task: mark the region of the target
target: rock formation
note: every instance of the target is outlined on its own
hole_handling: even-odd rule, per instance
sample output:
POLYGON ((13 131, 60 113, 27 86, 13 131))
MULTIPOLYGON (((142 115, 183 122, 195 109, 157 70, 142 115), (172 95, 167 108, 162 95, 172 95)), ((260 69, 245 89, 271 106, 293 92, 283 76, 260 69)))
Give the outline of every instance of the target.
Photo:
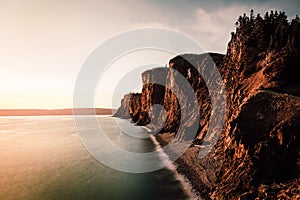
MULTIPOLYGON (((300 95, 298 78, 300 74, 299 63, 300 59, 299 48, 300 37, 299 18, 295 19, 289 24, 284 13, 274 14, 272 11, 270 16, 266 15, 264 20, 259 16, 255 18, 244 17, 241 22, 228 45, 227 53, 220 68, 223 79, 226 83, 227 97, 227 117, 224 132, 221 137, 217 148, 212 152, 212 156, 217 157, 221 164, 220 169, 216 171, 217 176, 216 183, 211 189, 210 197, 214 199, 223 197, 232 198, 242 197, 250 199, 257 198, 279 198, 278 194, 282 191, 285 182, 293 180, 299 182, 299 141, 300 137, 299 128, 300 123, 299 116, 300 95), (277 183, 277 188, 271 192, 260 191, 260 187, 277 183)), ((300 194, 299 187, 296 192, 287 198, 295 198, 300 194)))
POLYGON ((130 118, 131 118, 133 122, 137 122, 138 121, 141 114, 141 110, 142 106, 141 101, 141 94, 139 93, 132 93, 130 94, 129 107, 129 112, 130 118))
POLYGON ((113 115, 115 117, 117 117, 125 119, 132 119, 133 122, 137 122, 141 114, 141 94, 139 93, 130 93, 125 95, 121 101, 121 105, 113 115))
POLYGON ((142 105, 141 108, 141 114, 137 123, 139 125, 146 125, 150 123, 152 121, 153 124, 157 124, 158 122, 154 120, 158 119, 160 113, 159 110, 153 109, 156 108, 152 105, 163 105, 164 100, 165 88, 165 80, 167 76, 169 69, 165 67, 160 67, 162 68, 155 68, 151 70, 148 70, 142 73, 143 89, 142 87, 141 100, 142 105))
MULTIPOLYGON (((158 69, 143 73, 143 88, 140 102, 130 106, 141 106, 130 113, 140 113, 134 116, 135 121, 142 126, 151 122, 150 112, 153 104, 161 104, 164 109, 153 115, 157 125, 163 126, 161 133, 156 136, 162 144, 167 143, 170 138, 166 132, 170 132, 174 135, 178 134, 179 123, 183 122, 184 127, 198 126, 197 133, 192 146, 177 160, 179 171, 185 174, 199 192, 208 199, 295 199, 300 198, 299 178, 300 156, 299 158, 300 140, 300 22, 298 16, 289 23, 284 12, 276 12, 266 13, 263 19, 259 14, 255 18, 252 11, 250 17, 241 16, 236 23, 237 28, 228 45, 226 56, 211 53, 199 55, 186 54, 178 56, 170 60, 169 65, 170 69, 158 69), (214 63, 220 71, 226 91, 226 118, 224 127, 216 127, 221 134, 215 147, 205 158, 198 158, 198 152, 203 146, 211 120, 216 120, 212 114, 211 96, 224 95, 215 91, 209 94, 207 87, 212 85, 213 76, 205 82, 202 76, 203 70, 209 70, 214 63), (179 86, 176 70, 188 82, 197 98, 200 116, 199 121, 194 120, 195 114, 187 111, 192 109, 194 105, 190 100, 180 104, 178 98, 182 95, 189 100, 189 96, 179 89, 175 93, 170 89, 179 86), (165 80, 165 87, 157 87, 149 82, 156 82, 165 80), (163 70, 164 72, 155 73, 156 70, 163 70)), ((124 107, 119 108, 121 113, 128 108, 124 107)), ((208 143, 213 138, 209 135, 208 143)))
POLYGON ((123 118, 124 119, 128 119, 130 118, 129 109, 129 103, 131 96, 131 94, 126 94, 121 101, 121 105, 120 106, 117 110, 113 115, 115 117, 123 118))

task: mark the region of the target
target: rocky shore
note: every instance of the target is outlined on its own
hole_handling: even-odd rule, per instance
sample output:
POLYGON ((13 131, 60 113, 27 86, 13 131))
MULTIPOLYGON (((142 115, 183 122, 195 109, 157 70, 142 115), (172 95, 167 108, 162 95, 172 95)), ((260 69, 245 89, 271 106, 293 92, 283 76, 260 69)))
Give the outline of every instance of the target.
POLYGON ((115 116, 126 118, 130 118, 139 125, 148 125, 160 127, 160 133, 155 136, 162 145, 168 144, 172 139, 179 140, 193 140, 190 147, 176 162, 178 166, 178 171, 186 176, 201 195, 208 199, 300 199, 300 157, 299 152, 300 144, 300 20, 298 16, 289 22, 284 12, 272 12, 263 17, 259 15, 241 16, 236 23, 236 31, 231 34, 231 39, 228 44, 226 55, 208 53, 199 55, 191 54, 179 55, 169 61, 169 68, 160 68, 149 70, 142 74, 143 85, 142 94, 129 94, 125 96, 115 116), (208 154, 203 157, 198 156, 200 149, 211 145, 215 146, 208 154), (193 93, 187 93, 187 88, 183 88, 179 77, 183 77, 190 86, 193 93), (226 108, 225 124, 221 126, 214 122, 222 121, 222 115, 218 112, 226 108), (216 81, 216 75, 210 71, 213 66, 217 67, 221 77, 221 81, 216 81), (190 139, 189 131, 196 129, 196 135, 190 139), (225 91, 217 89, 224 83, 225 91), (165 87, 155 83, 165 81, 165 87), (213 104, 211 99, 215 97, 217 104, 213 104), (192 95, 196 95, 196 100, 192 99, 192 95), (227 102, 221 101, 224 96, 227 102), (216 90, 208 90, 215 86, 216 90))

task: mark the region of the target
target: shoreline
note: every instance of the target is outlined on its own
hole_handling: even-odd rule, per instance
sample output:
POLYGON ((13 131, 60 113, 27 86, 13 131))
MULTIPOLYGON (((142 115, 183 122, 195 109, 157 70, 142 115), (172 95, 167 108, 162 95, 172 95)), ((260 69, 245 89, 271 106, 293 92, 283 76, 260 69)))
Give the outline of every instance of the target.
MULTIPOLYGON (((155 150, 158 151, 159 155, 161 158, 164 163, 165 161, 166 168, 174 173, 175 177, 182 185, 183 189, 187 194, 190 198, 192 200, 202 200, 207 199, 206 197, 199 192, 191 181, 189 175, 189 173, 185 173, 185 171, 181 169, 185 168, 183 166, 183 162, 177 162, 180 158, 178 159, 174 162, 170 161, 169 157, 163 150, 163 146, 167 145, 173 138, 174 137, 174 133, 163 133, 165 137, 161 137, 161 134, 151 134, 150 137, 155 146, 155 150)), ((146 126, 142 126, 147 132, 151 133, 152 129, 146 126)))
POLYGON ((203 200, 203 196, 202 198, 199 193, 196 191, 191 183, 184 174, 180 173, 177 168, 177 164, 170 161, 168 156, 163 150, 161 144, 160 144, 155 136, 151 135, 150 137, 153 142, 155 145, 155 150, 158 151, 160 156, 167 167, 166 168, 173 172, 175 176, 175 177, 182 185, 183 189, 187 194, 190 198, 194 200, 194 199, 203 200))
MULTIPOLYGON (((180 174, 188 181, 192 188, 194 193, 200 198, 205 199, 209 199, 209 189, 206 183, 202 182, 202 177, 207 175, 198 173, 206 169, 204 168, 205 167, 198 164, 197 163, 199 147, 189 147, 185 153, 172 164, 175 165, 175 166, 177 173, 180 174)), ((174 133, 159 133, 161 134, 156 134, 155 137, 159 144, 162 147, 166 145, 173 139, 174 135, 174 133)))
MULTIPOLYGON (((198 157, 199 147, 195 146, 189 147, 184 154, 179 157, 175 162, 171 162, 168 155, 163 151, 163 147, 169 143, 173 139, 175 134, 166 132, 166 133, 151 134, 150 138, 155 146, 155 151, 158 151, 163 162, 168 162, 165 164, 166 168, 173 172, 176 178, 182 185, 183 189, 190 197, 190 199, 200 199, 198 200, 210 199, 209 194, 213 185, 216 180, 216 177, 212 175, 211 170, 206 169, 213 166, 204 166, 198 162, 202 159, 198 157)), ((153 130, 149 127, 145 126, 140 126, 143 128, 150 134, 153 130)))

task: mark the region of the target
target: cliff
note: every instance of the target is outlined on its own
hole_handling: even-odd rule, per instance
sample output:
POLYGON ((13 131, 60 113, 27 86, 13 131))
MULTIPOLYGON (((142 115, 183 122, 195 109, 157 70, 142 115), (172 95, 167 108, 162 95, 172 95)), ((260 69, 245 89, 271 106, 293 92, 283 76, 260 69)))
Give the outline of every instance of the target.
POLYGON ((121 101, 121 105, 113 115, 113 117, 117 117, 125 119, 130 119, 134 122, 137 122, 141 113, 141 94, 139 93, 130 93, 125 95, 121 101))
POLYGON ((156 119, 158 119, 160 114, 160 107, 154 106, 152 105, 163 105, 164 100, 165 88, 165 82, 169 69, 165 67, 159 67, 161 68, 156 68, 143 72, 142 75, 143 86, 141 96, 141 111, 137 124, 140 125, 146 125, 150 123, 154 124, 152 125, 156 125, 160 122, 156 119))
POLYGON ((169 61, 169 65, 171 69, 168 75, 166 86, 168 88, 164 97, 164 105, 167 111, 166 122, 164 128, 165 132, 176 132, 181 121, 185 121, 180 125, 183 127, 190 127, 194 125, 198 127, 197 141, 201 140, 204 136, 208 128, 208 123, 211 113, 211 104, 207 84, 213 85, 214 83, 212 79, 205 82, 202 76, 203 73, 209 74, 203 71, 208 70, 214 65, 219 67, 224 55, 212 53, 198 55, 188 54, 177 56, 169 61), (188 88, 181 86, 184 84, 178 76, 183 76, 190 86, 193 94, 186 92, 188 88), (198 113, 191 112, 192 108, 195 104, 194 100, 189 96, 195 95, 197 101, 198 113), (200 118, 194 122, 199 124, 189 124, 198 116, 200 118), (186 100, 179 103, 177 98, 186 100), (175 90, 177 94, 175 94, 170 90, 175 90))
POLYGON ((300 160, 299 155, 300 143, 300 83, 299 79, 300 73, 300 21, 298 17, 288 22, 285 13, 272 12, 263 18, 258 15, 254 17, 253 15, 240 17, 236 23, 236 31, 229 42, 226 55, 212 54, 193 55, 187 54, 178 56, 170 60, 168 72, 161 76, 147 72, 143 76, 144 87, 141 96, 140 114, 138 124, 145 125, 150 123, 149 115, 153 104, 159 104, 165 109, 160 109, 155 115, 157 125, 163 127, 157 137, 161 143, 165 144, 176 135, 187 130, 178 130, 179 125, 188 128, 198 125, 197 133, 192 146, 177 160, 178 170, 186 175, 201 194, 208 199, 295 199, 300 198, 299 177, 300 160), (211 97, 219 98, 226 94, 226 117, 224 127, 214 127, 215 131, 221 132, 218 142, 209 154, 203 158, 198 158, 198 153, 203 144, 211 141, 214 137, 209 135, 207 140, 208 129, 213 120, 219 120, 212 111, 211 97), (208 91, 208 87, 212 87, 214 78, 213 73, 205 82, 202 76, 203 72, 207 74, 212 65, 216 65, 221 75, 226 90, 224 94, 220 91, 208 91), (184 77, 193 90, 198 104, 199 120, 195 120, 197 113, 190 112, 195 105, 189 94, 179 87, 182 82, 178 81, 180 76, 184 77), (165 87, 155 90, 147 84, 153 80, 160 82, 165 81, 165 87), (183 98, 187 101, 179 102, 183 98), (174 132, 169 134, 163 132, 174 132))
POLYGON ((129 109, 129 103, 131 96, 131 94, 126 94, 121 101, 121 105, 120 106, 117 110, 113 115, 114 117, 125 118, 123 119, 128 119, 130 118, 129 109))
POLYGON ((131 118, 133 122, 137 122, 138 121, 141 114, 142 103, 141 100, 141 94, 139 93, 132 93, 130 94, 129 107, 129 112, 130 118, 131 118))
POLYGON ((299 17, 288 23, 285 13, 272 13, 263 19, 259 16, 249 18, 244 16, 239 22, 236 32, 232 34, 232 38, 228 45, 227 53, 220 68, 223 79, 226 83, 227 99, 227 117, 224 131, 217 147, 211 154, 220 162, 220 169, 216 171, 217 177, 216 182, 210 192, 211 198, 215 199, 223 197, 234 198, 240 197, 247 198, 296 198, 300 193, 299 188, 295 187, 293 191, 285 195, 284 186, 291 181, 299 181, 299 128, 300 123, 299 116, 299 108, 300 98, 298 78, 300 74, 299 63, 300 59, 299 48, 300 37, 299 30, 299 17))

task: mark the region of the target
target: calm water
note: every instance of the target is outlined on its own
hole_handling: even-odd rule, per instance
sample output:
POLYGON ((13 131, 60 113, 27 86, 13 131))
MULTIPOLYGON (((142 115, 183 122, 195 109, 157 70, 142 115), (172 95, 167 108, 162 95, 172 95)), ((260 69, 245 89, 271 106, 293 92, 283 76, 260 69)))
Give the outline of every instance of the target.
MULTIPOLYGON (((174 172, 168 169, 163 169, 155 172, 140 174, 131 174, 116 171, 102 164, 93 158, 86 150, 82 144, 77 134, 73 118, 68 116, 62 117, 0 117, 0 199, 3 200, 30 200, 90 200, 137 199, 141 200, 148 199, 188 199, 190 198, 185 191, 182 184, 174 172)), ((153 151, 155 147, 153 143, 149 138, 137 140, 129 140, 125 133, 112 131, 109 137, 115 143, 120 143, 129 150, 137 152, 153 151)), ((102 116, 97 118, 107 125, 107 129, 116 130, 115 124, 111 122, 116 120, 133 133, 138 133, 145 134, 145 130, 140 127, 134 126, 125 120, 111 118, 102 116)))

